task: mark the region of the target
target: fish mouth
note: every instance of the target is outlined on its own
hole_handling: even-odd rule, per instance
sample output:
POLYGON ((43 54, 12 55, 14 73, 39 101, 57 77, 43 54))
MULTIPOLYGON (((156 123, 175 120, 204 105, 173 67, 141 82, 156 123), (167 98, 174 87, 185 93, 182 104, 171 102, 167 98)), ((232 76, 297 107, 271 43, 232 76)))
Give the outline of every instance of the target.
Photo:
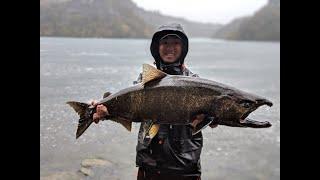
POLYGON ((271 107, 274 104, 271 101, 264 99, 260 100, 257 100, 255 106, 243 114, 239 120, 239 122, 243 127, 260 128, 265 128, 270 127, 272 126, 270 122, 266 121, 257 121, 250 118, 247 118, 251 113, 260 107, 264 105, 271 107))
POLYGON ((256 100, 257 107, 259 107, 263 105, 268 105, 266 106, 272 107, 273 105, 274 104, 270 101, 266 99, 260 99, 256 100))

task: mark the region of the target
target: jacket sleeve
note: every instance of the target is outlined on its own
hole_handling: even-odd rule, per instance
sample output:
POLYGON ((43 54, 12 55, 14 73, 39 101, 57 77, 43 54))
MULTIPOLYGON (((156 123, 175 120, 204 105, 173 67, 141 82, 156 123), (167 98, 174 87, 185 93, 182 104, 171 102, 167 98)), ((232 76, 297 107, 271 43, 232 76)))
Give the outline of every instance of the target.
POLYGON ((195 73, 190 72, 192 77, 199 77, 199 75, 197 74, 193 74, 195 73))
POLYGON ((187 68, 185 68, 184 73, 185 76, 198 77, 199 77, 199 75, 194 73, 187 68))
POLYGON ((142 82, 142 73, 140 73, 136 81, 133 81, 133 83, 134 85, 142 82))

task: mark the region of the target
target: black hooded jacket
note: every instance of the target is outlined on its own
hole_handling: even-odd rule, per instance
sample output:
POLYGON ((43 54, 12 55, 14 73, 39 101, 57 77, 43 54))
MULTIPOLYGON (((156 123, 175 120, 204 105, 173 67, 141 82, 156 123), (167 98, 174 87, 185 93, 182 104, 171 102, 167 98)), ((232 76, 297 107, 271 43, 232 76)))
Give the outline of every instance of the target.
MULTIPOLYGON (((157 134, 154 138, 147 138, 148 131, 153 124, 151 120, 150 121, 142 122, 140 128, 138 136, 138 143, 136 148, 137 152, 136 159, 136 165, 150 171, 167 174, 178 174, 186 176, 200 176, 201 174, 200 156, 203 143, 203 138, 201 132, 200 132, 192 136, 192 128, 188 125, 161 125, 157 134)), ((155 60, 157 68, 169 74, 177 75, 198 76, 187 69, 180 66, 184 63, 184 59, 188 51, 188 39, 182 28, 179 24, 173 24, 169 25, 165 25, 160 27, 158 31, 154 34, 150 48, 151 53, 155 60), (182 49, 182 53, 180 57, 175 63, 169 64, 164 63, 160 57, 159 52, 159 39, 167 34, 176 34, 181 38, 183 46, 182 49)), ((140 75, 137 82, 141 82, 141 73, 140 75)))

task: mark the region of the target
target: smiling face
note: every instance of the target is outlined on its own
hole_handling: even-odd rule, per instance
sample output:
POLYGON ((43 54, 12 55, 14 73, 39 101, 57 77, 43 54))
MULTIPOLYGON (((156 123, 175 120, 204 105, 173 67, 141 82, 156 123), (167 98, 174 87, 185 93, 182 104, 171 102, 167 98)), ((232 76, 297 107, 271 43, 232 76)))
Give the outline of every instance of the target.
POLYGON ((168 63, 172 63, 176 61, 181 55, 182 49, 182 41, 176 36, 171 36, 171 35, 164 38, 159 41, 159 52, 160 56, 164 62, 168 63))

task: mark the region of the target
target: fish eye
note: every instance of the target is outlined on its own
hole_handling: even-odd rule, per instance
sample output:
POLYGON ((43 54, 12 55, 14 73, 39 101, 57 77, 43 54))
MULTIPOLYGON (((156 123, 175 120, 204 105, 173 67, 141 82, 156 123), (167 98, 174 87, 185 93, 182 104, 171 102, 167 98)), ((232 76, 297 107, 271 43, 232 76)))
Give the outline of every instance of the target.
POLYGON ((248 102, 244 102, 246 103, 243 103, 243 107, 248 108, 250 107, 250 104, 248 102))
POLYGON ((240 103, 242 107, 246 108, 250 108, 253 102, 245 100, 246 101, 243 101, 240 103))

